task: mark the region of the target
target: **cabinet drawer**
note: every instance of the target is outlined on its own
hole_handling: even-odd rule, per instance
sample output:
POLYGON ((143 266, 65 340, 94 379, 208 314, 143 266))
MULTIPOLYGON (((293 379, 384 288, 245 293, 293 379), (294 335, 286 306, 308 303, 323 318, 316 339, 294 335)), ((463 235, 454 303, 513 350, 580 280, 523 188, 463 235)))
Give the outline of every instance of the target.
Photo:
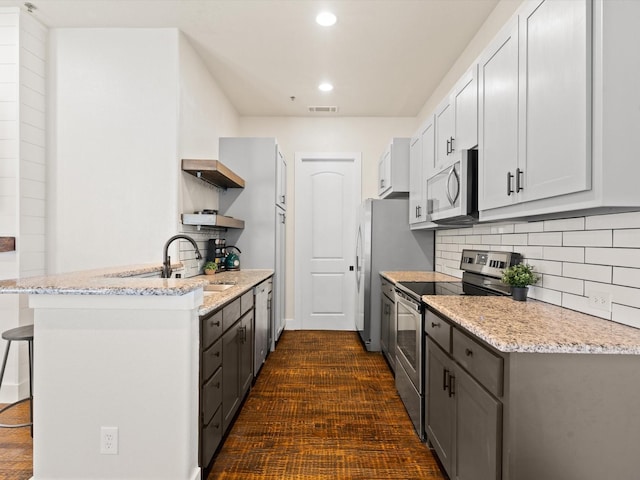
POLYGON ((202 380, 207 380, 216 370, 221 365, 222 359, 222 342, 219 340, 209 348, 202 353, 202 380))
POLYGON ((210 315, 202 318, 201 322, 202 334, 202 348, 204 349, 208 348, 211 344, 219 338, 222 333, 222 320, 223 314, 222 309, 210 315))
POLYGON ((253 308, 254 302, 254 297, 253 292, 251 289, 250 291, 242 295, 240 299, 241 309, 241 315, 243 315, 252 308, 253 308))
POLYGON ((473 339, 461 332, 454 329, 453 334, 453 346, 452 348, 453 356, 458 363, 482 384, 486 388, 495 395, 502 396, 503 382, 503 359, 492 352, 473 339))
POLYGON ((213 377, 204 385, 202 393, 202 412, 203 424, 210 424, 211 419, 221 403, 222 397, 222 369, 219 369, 213 377))
POLYGON ((201 454, 200 463, 202 467, 208 466, 222 438, 222 408, 219 408, 209 423, 202 429, 201 436, 201 454))
POLYGON ((452 328, 450 324, 439 316, 427 309, 425 311, 425 332, 440 346, 448 353, 451 351, 451 334, 452 328))
POLYGON ((381 285, 382 293, 390 298, 390 299, 395 301, 395 291, 394 284, 391 283, 385 280, 381 280, 381 285))
POLYGON ((241 300, 242 299, 238 298, 223 308, 223 331, 226 331, 230 327, 240 318, 241 314, 241 300))

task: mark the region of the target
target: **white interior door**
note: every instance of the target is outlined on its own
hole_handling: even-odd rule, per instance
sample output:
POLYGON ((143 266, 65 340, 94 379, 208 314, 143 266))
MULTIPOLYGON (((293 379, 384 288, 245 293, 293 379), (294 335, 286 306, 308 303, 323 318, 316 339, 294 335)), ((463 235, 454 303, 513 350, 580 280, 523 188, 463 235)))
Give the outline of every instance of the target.
POLYGON ((354 305, 356 288, 355 263, 356 213, 361 200, 361 159, 359 153, 334 154, 317 153, 307 154, 297 153, 295 157, 295 203, 296 315, 296 327, 303 329, 338 330, 355 330, 354 305))

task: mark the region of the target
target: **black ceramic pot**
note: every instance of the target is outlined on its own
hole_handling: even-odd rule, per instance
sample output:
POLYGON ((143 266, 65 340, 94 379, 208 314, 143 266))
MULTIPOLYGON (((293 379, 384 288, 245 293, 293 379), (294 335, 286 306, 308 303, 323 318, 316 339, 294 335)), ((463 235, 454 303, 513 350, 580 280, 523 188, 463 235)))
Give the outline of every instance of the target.
POLYGON ((512 294, 512 298, 517 301, 526 301, 527 297, 528 287, 513 287, 511 288, 512 294))

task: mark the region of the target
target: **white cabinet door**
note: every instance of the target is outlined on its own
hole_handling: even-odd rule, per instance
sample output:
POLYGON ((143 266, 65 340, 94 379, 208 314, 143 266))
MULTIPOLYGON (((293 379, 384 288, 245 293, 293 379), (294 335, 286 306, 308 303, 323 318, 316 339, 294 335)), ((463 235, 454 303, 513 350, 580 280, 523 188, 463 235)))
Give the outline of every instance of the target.
POLYGON ((424 204, 424 188, 423 175, 422 152, 422 142, 419 135, 411 139, 410 150, 409 180, 410 184, 409 199, 409 223, 413 224, 421 222, 425 220, 424 215, 425 211, 424 204))
POLYGON ((479 66, 479 86, 481 99, 479 109, 479 210, 485 210, 513 203, 515 198, 513 190, 514 186, 513 175, 517 167, 518 153, 518 82, 519 75, 518 50, 518 18, 514 17, 485 50, 480 59, 479 66))
POLYGON ((423 174, 423 178, 425 201, 428 196, 426 189, 426 180, 438 172, 436 161, 436 156, 435 152, 436 148, 435 143, 435 118, 433 115, 429 121, 425 124, 420 133, 422 144, 423 174))
POLYGON ((454 107, 451 101, 451 96, 449 96, 437 107, 435 115, 436 119, 435 140, 436 138, 435 147, 436 171, 439 171, 447 167, 453 160, 451 145, 454 135, 454 107))
POLYGON ((550 197, 589 189, 591 182, 591 122, 591 0, 560 1, 554 0, 530 2, 520 14, 520 58, 527 60, 520 63, 520 145, 518 185, 521 189, 517 200, 526 201, 550 197))
POLYGON ((276 194, 276 205, 285 210, 286 210, 286 199, 287 177, 287 165, 286 160, 282 153, 277 148, 276 155, 276 179, 277 183, 276 194))
POLYGON ((452 102, 454 109, 454 131, 451 148, 452 151, 459 150, 466 150, 475 147, 478 143, 478 88, 477 75, 478 65, 473 65, 471 69, 466 73, 463 76, 457 84, 452 95, 452 102))

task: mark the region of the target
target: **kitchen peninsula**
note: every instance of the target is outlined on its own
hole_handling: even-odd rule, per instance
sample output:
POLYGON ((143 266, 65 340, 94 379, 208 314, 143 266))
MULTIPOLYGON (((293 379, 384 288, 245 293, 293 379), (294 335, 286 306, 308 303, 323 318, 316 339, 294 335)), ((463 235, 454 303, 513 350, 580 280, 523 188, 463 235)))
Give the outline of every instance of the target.
POLYGON ((200 317, 236 299, 273 274, 272 270, 251 270, 219 273, 215 277, 215 282, 234 284, 222 292, 203 292, 211 279, 202 276, 185 279, 160 279, 160 265, 99 270, 0 282, 0 293, 29 294, 29 307, 34 308, 34 480, 49 478, 82 479, 102 478, 175 479, 194 480, 200 477, 199 456, 199 413, 200 317), (104 427, 116 427, 114 454, 101 454, 101 432, 104 427))

